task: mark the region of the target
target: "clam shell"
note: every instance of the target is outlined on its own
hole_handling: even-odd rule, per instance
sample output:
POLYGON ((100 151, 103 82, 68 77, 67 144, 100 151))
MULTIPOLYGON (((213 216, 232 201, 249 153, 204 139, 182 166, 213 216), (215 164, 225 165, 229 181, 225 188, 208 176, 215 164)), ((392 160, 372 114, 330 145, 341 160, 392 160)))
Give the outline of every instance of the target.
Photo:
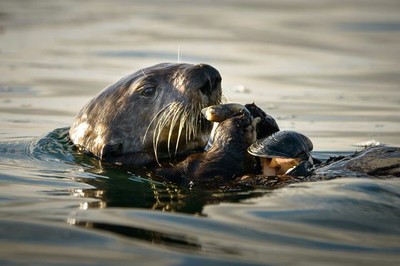
POLYGON ((309 155, 313 148, 313 145, 310 139, 302 134, 294 131, 280 131, 275 133, 268 137, 258 140, 248 147, 248 152, 251 154, 258 157, 273 158, 273 157, 286 158, 297 158, 308 159, 309 155))

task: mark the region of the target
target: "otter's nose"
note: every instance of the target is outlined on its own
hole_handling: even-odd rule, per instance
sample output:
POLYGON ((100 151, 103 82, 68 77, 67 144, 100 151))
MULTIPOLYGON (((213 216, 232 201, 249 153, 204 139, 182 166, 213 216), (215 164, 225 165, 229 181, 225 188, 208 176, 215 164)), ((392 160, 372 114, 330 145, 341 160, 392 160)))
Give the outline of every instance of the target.
POLYGON ((219 72, 216 69, 209 65, 205 64, 199 64, 195 66, 197 70, 202 72, 203 74, 203 79, 199 89, 204 94, 208 96, 215 90, 220 88, 222 79, 219 72))

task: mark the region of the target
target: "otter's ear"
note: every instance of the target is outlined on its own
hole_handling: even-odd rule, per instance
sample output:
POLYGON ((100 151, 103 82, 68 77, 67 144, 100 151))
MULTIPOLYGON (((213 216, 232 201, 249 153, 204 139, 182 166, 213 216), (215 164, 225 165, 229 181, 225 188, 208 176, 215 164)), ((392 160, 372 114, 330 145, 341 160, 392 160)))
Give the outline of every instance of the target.
POLYGON ((102 157, 103 159, 111 156, 115 156, 123 154, 123 147, 122 143, 114 144, 108 143, 103 147, 102 152, 102 157))

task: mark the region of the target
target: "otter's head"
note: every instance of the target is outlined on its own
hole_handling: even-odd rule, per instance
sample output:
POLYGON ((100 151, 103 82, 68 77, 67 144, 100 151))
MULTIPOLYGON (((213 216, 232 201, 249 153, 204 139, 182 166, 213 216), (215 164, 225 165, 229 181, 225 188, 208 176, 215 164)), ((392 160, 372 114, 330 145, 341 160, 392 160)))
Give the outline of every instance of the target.
POLYGON ((204 107, 221 103, 221 77, 218 71, 209 65, 201 64, 196 65, 163 63, 139 71, 123 78, 119 81, 104 90, 82 108, 70 130, 70 136, 72 141, 84 150, 92 153, 98 157, 109 161, 139 165, 169 159, 178 154, 183 154, 200 147, 204 147, 211 129, 211 123, 202 118, 201 111, 204 107))

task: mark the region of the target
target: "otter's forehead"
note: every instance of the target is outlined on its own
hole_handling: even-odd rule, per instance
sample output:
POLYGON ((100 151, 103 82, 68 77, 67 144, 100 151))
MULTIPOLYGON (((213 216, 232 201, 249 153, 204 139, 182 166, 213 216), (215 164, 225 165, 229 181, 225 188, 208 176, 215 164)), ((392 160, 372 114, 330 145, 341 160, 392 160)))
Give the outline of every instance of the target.
POLYGON ((194 67, 194 65, 185 63, 161 63, 156 65, 145 68, 143 68, 125 77, 121 80, 123 84, 128 84, 132 87, 130 88, 134 88, 138 85, 142 85, 142 83, 158 83, 164 81, 175 81, 170 83, 176 83, 181 77, 185 75, 185 72, 189 69, 194 67))
POLYGON ((175 74, 179 73, 179 72, 194 66, 195 65, 184 63, 161 63, 150 67, 144 68, 136 72, 136 74, 145 76, 152 75, 157 75, 161 76, 175 74))
POLYGON ((128 77, 127 83, 129 83, 133 89, 147 85, 152 85, 159 86, 160 84, 164 87, 172 86, 182 92, 188 91, 188 89, 203 89, 202 92, 206 96, 210 96, 212 89, 214 94, 221 94, 221 77, 217 69, 205 64, 172 63, 161 63, 153 66, 141 69, 128 77))

